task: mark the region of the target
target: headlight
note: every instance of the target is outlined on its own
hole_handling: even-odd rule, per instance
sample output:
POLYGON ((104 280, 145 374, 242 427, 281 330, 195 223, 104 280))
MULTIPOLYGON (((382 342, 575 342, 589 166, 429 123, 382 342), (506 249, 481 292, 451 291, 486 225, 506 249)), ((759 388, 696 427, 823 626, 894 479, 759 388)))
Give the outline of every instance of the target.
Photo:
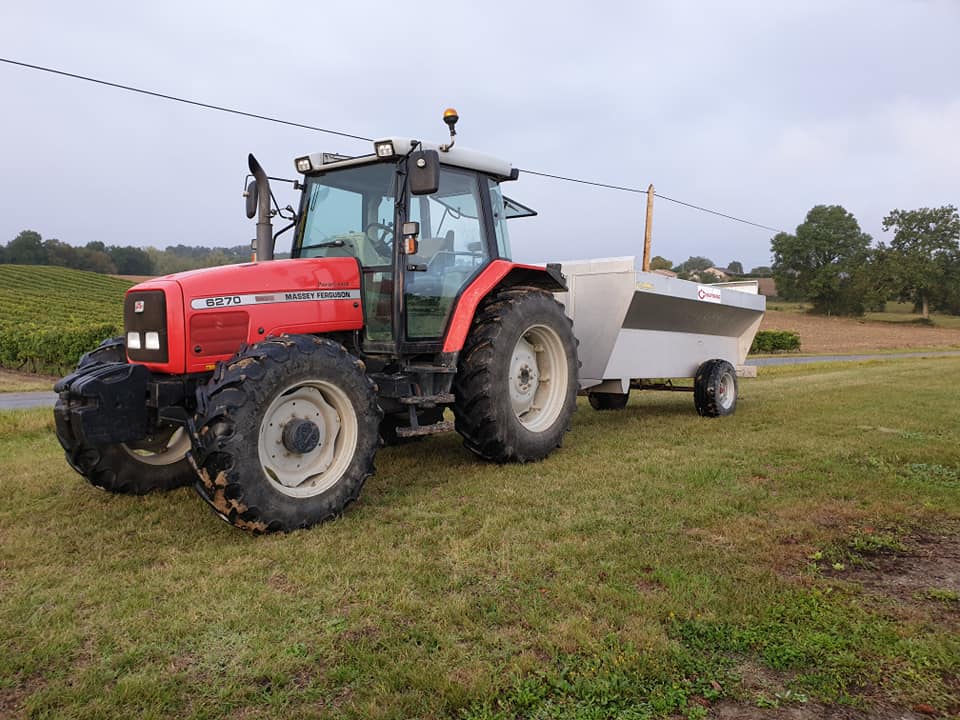
POLYGON ((395 153, 394 147, 392 141, 386 141, 374 142, 375 153, 378 157, 385 158, 393 157, 395 153))
POLYGON ((128 349, 132 349, 137 350, 141 348, 141 343, 140 334, 137 332, 128 332, 127 334, 126 345, 128 349))
POLYGON ((148 350, 160 350, 160 342, 159 333, 155 331, 145 332, 145 348, 148 350))
POLYGON ((312 164, 311 160, 309 156, 305 156, 297 159, 295 161, 297 171, 301 173, 306 173, 312 170, 312 164))

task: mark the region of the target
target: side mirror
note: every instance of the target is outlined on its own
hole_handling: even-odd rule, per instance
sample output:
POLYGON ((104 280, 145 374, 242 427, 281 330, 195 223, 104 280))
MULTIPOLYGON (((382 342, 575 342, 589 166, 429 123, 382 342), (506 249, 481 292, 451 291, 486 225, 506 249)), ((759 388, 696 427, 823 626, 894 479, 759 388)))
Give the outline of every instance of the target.
POLYGON ((427 195, 435 193, 439 187, 439 153, 435 150, 424 150, 411 153, 408 162, 408 178, 410 192, 414 195, 427 195))
POLYGON ((248 184, 244 193, 245 201, 245 206, 246 218, 251 219, 257 215, 258 201, 258 194, 257 183, 255 179, 252 179, 248 184))
POLYGON ((411 255, 417 254, 419 247, 418 238, 420 227, 418 222, 413 221, 403 223, 402 228, 402 235, 403 241, 402 248, 404 254, 411 255))

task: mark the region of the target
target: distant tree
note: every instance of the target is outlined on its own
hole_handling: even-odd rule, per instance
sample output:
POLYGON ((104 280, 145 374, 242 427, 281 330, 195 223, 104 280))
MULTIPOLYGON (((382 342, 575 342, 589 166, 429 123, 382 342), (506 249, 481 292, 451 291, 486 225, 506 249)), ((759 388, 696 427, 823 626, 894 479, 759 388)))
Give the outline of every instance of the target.
POLYGON ((673 270, 673 265, 671 261, 659 255, 650 259, 650 270, 673 270))
POLYGON ((40 234, 31 230, 23 230, 8 245, 6 249, 6 262, 13 264, 42 265, 46 263, 46 255, 40 234))
POLYGON ((680 277, 686 279, 699 277, 701 271, 714 266, 715 264, 711 259, 700 256, 691 256, 685 261, 674 268, 680 277))
POLYGON ((679 266, 684 272, 692 273, 704 270, 715 265, 713 261, 708 258, 700 256, 691 256, 679 266))
POLYGON ((880 251, 889 252, 888 275, 900 299, 913 302, 924 318, 928 318, 931 302, 937 303, 950 296, 954 288, 949 286, 948 279, 953 280, 954 267, 960 254, 960 217, 955 206, 948 205, 938 208, 922 208, 908 211, 892 210, 883 221, 884 232, 893 230, 894 236, 888 248, 881 243, 880 251))
POLYGON ((773 273, 771 268, 768 266, 758 266, 751 269, 749 274, 758 277, 772 277, 773 273))
POLYGON ((744 271, 742 263, 738 261, 732 261, 727 265, 727 269, 733 274, 738 275, 743 275, 744 271))
POLYGON ((93 249, 87 247, 76 249, 77 259, 76 269, 85 270, 105 274, 113 274, 117 272, 115 265, 108 254, 104 251, 93 249))
POLYGON ((797 227, 795 234, 779 233, 770 241, 774 259, 772 268, 779 295, 788 300, 807 300, 812 303, 814 312, 826 314, 863 315, 868 287, 867 266, 871 236, 862 232, 854 216, 839 205, 817 205, 809 211, 804 222, 797 227))
POLYGON ((692 274, 700 283, 714 283, 719 282, 723 279, 714 272, 708 269, 704 269, 692 274))
POLYGON ((78 259, 77 249, 56 239, 49 239, 42 242, 46 257, 45 264, 49 265, 73 268, 77 267, 78 259))
POLYGON ((85 249, 90 250, 96 252, 106 252, 106 248, 103 242, 99 241, 91 241, 84 245, 85 249))
POLYGON ((112 246, 107 249, 107 253, 116 267, 116 272, 125 275, 152 275, 154 271, 154 263, 150 256, 143 249, 127 246, 121 247, 112 246))

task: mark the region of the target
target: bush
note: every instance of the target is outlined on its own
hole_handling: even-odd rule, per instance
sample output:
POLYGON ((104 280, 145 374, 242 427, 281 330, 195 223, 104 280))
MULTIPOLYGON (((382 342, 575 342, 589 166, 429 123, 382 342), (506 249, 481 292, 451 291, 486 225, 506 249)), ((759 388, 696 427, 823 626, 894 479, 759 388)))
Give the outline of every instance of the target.
POLYGON ((122 325, 115 323, 104 323, 52 328, 35 323, 14 323, 0 320, 0 366, 24 370, 29 372, 49 374, 66 374, 74 369, 82 354, 94 348, 103 340, 120 335, 123 331, 122 325))
POLYGON ((751 354, 785 352, 799 351, 801 345, 800 336, 796 332, 780 330, 761 330, 756 335, 749 351, 751 354))

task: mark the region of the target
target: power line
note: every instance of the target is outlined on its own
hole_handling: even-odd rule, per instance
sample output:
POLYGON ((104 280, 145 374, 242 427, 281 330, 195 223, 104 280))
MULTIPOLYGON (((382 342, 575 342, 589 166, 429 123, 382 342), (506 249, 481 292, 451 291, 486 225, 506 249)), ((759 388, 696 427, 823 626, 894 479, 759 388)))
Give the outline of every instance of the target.
MULTIPOLYGON (((587 185, 627 192, 638 194, 646 194, 647 190, 640 188, 611 184, 564 176, 526 169, 520 169, 521 172, 538 176, 587 185)), ((655 197, 674 203, 731 220, 774 232, 781 232, 781 229, 765 225, 700 206, 654 192, 655 197)))
POLYGON ((654 195, 659 198, 671 202, 714 215, 774 232, 785 232, 781 229, 765 225, 710 209, 665 196, 655 192, 654 195))
POLYGON ((286 120, 197 101, 117 83, 107 81, 51 68, 31 64, 0 57, 0 62, 44 72, 80 80, 127 91, 199 107, 242 116, 343 137, 365 141, 372 141, 372 138, 286 120))
MULTIPOLYGON (((372 138, 349 133, 216 105, 82 75, 61 70, 0 57, 0 62, 12 65, 88 82, 104 86, 153 97, 217 111, 347 138, 371 142, 372 138)), ((527 169, 519 170, 532 175, 591 186, 645 195, 647 191, 643 189, 577 178, 527 169)), ((781 232, 779 229, 666 196, 655 192, 655 196, 664 200, 727 219, 774 232, 781 232)))

